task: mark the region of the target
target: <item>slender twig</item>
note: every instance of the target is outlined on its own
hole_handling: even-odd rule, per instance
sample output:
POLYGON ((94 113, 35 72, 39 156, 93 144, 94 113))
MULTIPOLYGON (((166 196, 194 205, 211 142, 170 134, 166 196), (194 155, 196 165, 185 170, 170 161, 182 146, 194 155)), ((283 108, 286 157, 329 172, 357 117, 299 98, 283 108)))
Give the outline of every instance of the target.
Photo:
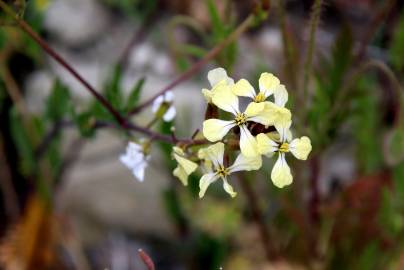
POLYGON ((152 12, 147 18, 143 20, 142 24, 140 26, 134 33, 127 45, 124 49, 118 61, 118 65, 124 68, 126 67, 129 56, 132 50, 139 44, 144 40, 149 32, 148 30, 154 25, 156 18, 156 12, 152 12))
POLYGON ((149 255, 141 249, 139 249, 138 252, 138 254, 141 259, 147 268, 149 270, 155 270, 155 266, 153 261, 149 255))
POLYGON ((2 0, 0 0, 0 7, 6 13, 14 19, 22 30, 32 38, 42 49, 69 72, 102 104, 114 117, 120 125, 125 126, 126 122, 125 118, 121 116, 119 112, 113 108, 113 106, 100 94, 69 64, 53 49, 49 46, 45 40, 43 39, 22 19, 2 0))
POLYGON ((400 123, 404 117, 403 98, 404 93, 399 81, 389 67, 384 63, 380 61, 376 60, 369 60, 357 68, 355 72, 350 77, 339 92, 336 98, 333 106, 328 114, 328 119, 332 119, 338 112, 342 106, 349 94, 353 94, 350 91, 357 82, 360 77, 366 71, 372 68, 374 68, 382 72, 388 78, 392 85, 394 90, 394 95, 399 103, 399 109, 395 118, 395 123, 400 123))
POLYGON ((141 111, 147 107, 159 96, 170 90, 179 84, 193 76, 196 73, 202 69, 205 64, 206 64, 216 56, 228 45, 234 41, 251 26, 254 16, 250 15, 238 26, 236 30, 231 33, 227 38, 210 50, 206 55, 187 70, 175 79, 169 84, 159 91, 154 95, 135 108, 130 111, 129 115, 132 115, 141 111))
POLYGON ((311 74, 312 68, 313 57, 316 44, 316 34, 320 19, 321 9, 322 4, 323 0, 316 0, 313 4, 312 9, 310 20, 310 32, 307 51, 304 65, 303 70, 302 96, 302 102, 307 103, 307 92, 308 82, 311 74))
POLYGON ((390 1, 386 1, 383 7, 379 9, 375 16, 374 16, 361 41, 360 42, 359 47, 357 53, 355 57, 355 62, 362 60, 366 55, 366 53, 368 46, 375 34, 380 25, 385 21, 385 19, 390 13, 395 6, 396 0, 388 0, 390 1))
POLYGON ((289 79, 291 83, 292 88, 296 90, 297 84, 296 79, 296 70, 294 62, 295 62, 295 50, 290 33, 288 29, 288 25, 287 18, 284 5, 285 5, 284 1, 279 0, 277 3, 280 19, 281 30, 283 43, 283 53, 286 63, 285 68, 286 66, 286 72, 289 79))
POLYGON ((250 183, 244 173, 238 173, 238 178, 241 188, 243 192, 246 197, 248 205, 251 211, 254 221, 258 226, 261 239, 265 252, 266 256, 269 261, 275 259, 275 251, 271 244, 269 231, 265 222, 265 220, 256 195, 250 183))

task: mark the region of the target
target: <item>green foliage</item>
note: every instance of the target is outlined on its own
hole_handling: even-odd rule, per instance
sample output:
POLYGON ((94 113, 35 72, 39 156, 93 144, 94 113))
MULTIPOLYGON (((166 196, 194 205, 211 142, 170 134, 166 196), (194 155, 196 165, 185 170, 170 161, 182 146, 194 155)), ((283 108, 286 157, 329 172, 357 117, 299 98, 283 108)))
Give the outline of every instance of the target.
POLYGON ((145 82, 145 78, 140 78, 134 86, 129 95, 126 105, 126 110, 125 110, 127 113, 133 109, 138 103, 140 99, 142 90, 145 82))
MULTIPOLYGON (((227 38, 230 33, 234 30, 234 23, 230 21, 231 16, 227 16, 226 21, 220 18, 219 12, 213 0, 205 0, 206 5, 212 26, 211 30, 212 32, 210 38, 211 46, 219 43, 227 38)), ((235 62, 237 57, 237 42, 233 42, 226 47, 226 48, 222 50, 217 59, 220 65, 228 70, 232 70, 231 69, 235 62)))
POLYGON ((377 96, 374 95, 374 82, 368 77, 360 80, 359 81, 356 91, 359 93, 353 103, 352 117, 354 126, 353 128, 355 137, 357 142, 357 151, 359 164, 365 173, 370 173, 378 170, 382 163, 382 155, 380 147, 382 138, 380 130, 380 114, 377 102, 377 96))
POLYGON ((78 113, 80 114, 73 113, 73 119, 81 135, 81 136, 85 137, 90 138, 94 136, 96 131, 94 127, 94 125, 96 121, 96 119, 90 111, 86 111, 88 112, 78 113))
POLYGON ((37 165, 34 153, 34 147, 32 142, 30 139, 30 135, 23 125, 21 119, 18 115, 17 111, 14 107, 10 112, 10 130, 15 144, 18 151, 18 155, 20 158, 20 164, 22 173, 26 175, 30 175, 34 173, 37 165))
MULTIPOLYGON (((315 141, 320 145, 326 144, 328 139, 332 139, 335 135, 339 126, 343 119, 343 115, 339 114, 334 116, 326 122, 324 120, 332 110, 336 99, 343 86, 345 76, 349 68, 352 61, 352 35, 350 30, 348 27, 344 27, 340 32, 337 37, 332 48, 331 59, 321 59, 321 70, 316 71, 316 83, 312 106, 309 113, 309 124, 313 131, 312 135, 315 141)), ((345 108, 341 108, 340 112, 346 112, 348 103, 344 103, 345 108)))
POLYGON ((105 88, 105 96, 112 106, 120 112, 123 108, 123 97, 121 84, 122 78, 122 69, 120 66, 116 66, 113 71, 112 76, 108 82, 105 88))
POLYGON ((396 27, 392 41, 390 45, 389 54, 392 65, 397 69, 403 71, 404 69, 404 13, 402 13, 399 20, 398 24, 396 27))
POLYGON ((71 103, 69 90, 58 80, 56 80, 53 86, 52 91, 47 100, 45 110, 45 118, 46 118, 54 122, 62 120, 67 113, 71 111, 71 103))

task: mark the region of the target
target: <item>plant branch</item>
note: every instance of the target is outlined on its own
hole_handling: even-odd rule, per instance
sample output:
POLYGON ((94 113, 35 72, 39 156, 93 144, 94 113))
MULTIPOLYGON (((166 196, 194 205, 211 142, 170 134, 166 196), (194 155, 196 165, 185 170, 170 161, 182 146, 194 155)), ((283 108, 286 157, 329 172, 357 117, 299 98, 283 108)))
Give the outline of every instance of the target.
POLYGON ((312 9, 310 20, 310 34, 308 43, 308 47, 304 64, 303 71, 302 97, 302 102, 307 103, 307 98, 308 92, 307 90, 309 78, 311 74, 312 70, 312 65, 314 52, 316 44, 316 34, 320 19, 321 9, 322 4, 323 0, 316 0, 313 4, 312 9))
POLYGON ((206 64, 216 56, 228 45, 234 41, 251 26, 254 16, 250 15, 239 25, 237 29, 230 34, 227 38, 210 50, 206 55, 187 70, 175 79, 169 84, 159 91, 154 95, 138 106, 130 111, 128 115, 132 115, 141 111, 147 107, 159 96, 170 90, 179 84, 193 76, 196 73, 202 69, 205 64, 206 64))
POLYGON ((372 20, 360 43, 355 59, 355 62, 362 60, 366 55, 366 53, 368 45, 372 40, 372 39, 380 25, 382 23, 385 21, 386 16, 388 16, 394 7, 396 2, 396 0, 388 0, 384 5, 376 14, 372 20))
POLYGON ((155 270, 155 266, 153 261, 149 255, 141 249, 139 249, 138 252, 138 254, 141 259, 147 268, 149 270, 155 270))
POLYGON ((43 39, 22 19, 2 0, 0 0, 0 7, 6 13, 14 19, 20 28, 34 40, 42 49, 56 61, 61 65, 74 77, 108 110, 111 113, 121 126, 125 126, 126 122, 125 118, 122 117, 118 111, 114 109, 112 105, 99 93, 70 65, 54 50, 50 47, 44 39, 43 39))

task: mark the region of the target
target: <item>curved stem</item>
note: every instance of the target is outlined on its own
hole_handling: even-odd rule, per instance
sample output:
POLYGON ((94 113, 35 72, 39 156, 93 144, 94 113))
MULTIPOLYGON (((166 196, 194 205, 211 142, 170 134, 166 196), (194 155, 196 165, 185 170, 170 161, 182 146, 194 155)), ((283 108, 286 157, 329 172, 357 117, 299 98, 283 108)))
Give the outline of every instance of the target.
POLYGON ((209 51, 206 55, 187 70, 175 79, 169 84, 159 91, 154 95, 138 106, 130 111, 129 115, 135 114, 141 111, 147 107, 159 96, 170 90, 179 84, 193 76, 196 73, 206 64, 212 59, 216 56, 229 44, 235 40, 244 32, 250 27, 253 21, 254 17, 253 15, 250 15, 239 25, 237 29, 233 32, 224 40, 209 51))
POLYGON ((120 115, 118 111, 114 109, 112 105, 87 82, 74 68, 70 65, 54 50, 48 45, 46 41, 39 36, 26 22, 22 19, 2 0, 0 0, 0 8, 17 22, 18 26, 36 42, 42 49, 56 61, 61 65, 74 77, 108 110, 114 117, 120 125, 124 127, 126 123, 126 119, 120 115))

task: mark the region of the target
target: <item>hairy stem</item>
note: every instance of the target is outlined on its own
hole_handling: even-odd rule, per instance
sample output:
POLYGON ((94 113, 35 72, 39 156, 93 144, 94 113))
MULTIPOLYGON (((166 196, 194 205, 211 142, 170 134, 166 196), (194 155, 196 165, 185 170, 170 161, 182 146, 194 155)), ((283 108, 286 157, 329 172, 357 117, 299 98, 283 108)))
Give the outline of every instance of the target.
POLYGON ((320 19, 321 9, 322 4, 323 0, 315 0, 312 7, 312 11, 310 19, 310 33, 308 42, 308 46, 305 60, 303 70, 302 94, 302 102, 307 103, 308 90, 307 90, 309 79, 311 75, 312 69, 313 56, 316 44, 316 34, 320 19))

